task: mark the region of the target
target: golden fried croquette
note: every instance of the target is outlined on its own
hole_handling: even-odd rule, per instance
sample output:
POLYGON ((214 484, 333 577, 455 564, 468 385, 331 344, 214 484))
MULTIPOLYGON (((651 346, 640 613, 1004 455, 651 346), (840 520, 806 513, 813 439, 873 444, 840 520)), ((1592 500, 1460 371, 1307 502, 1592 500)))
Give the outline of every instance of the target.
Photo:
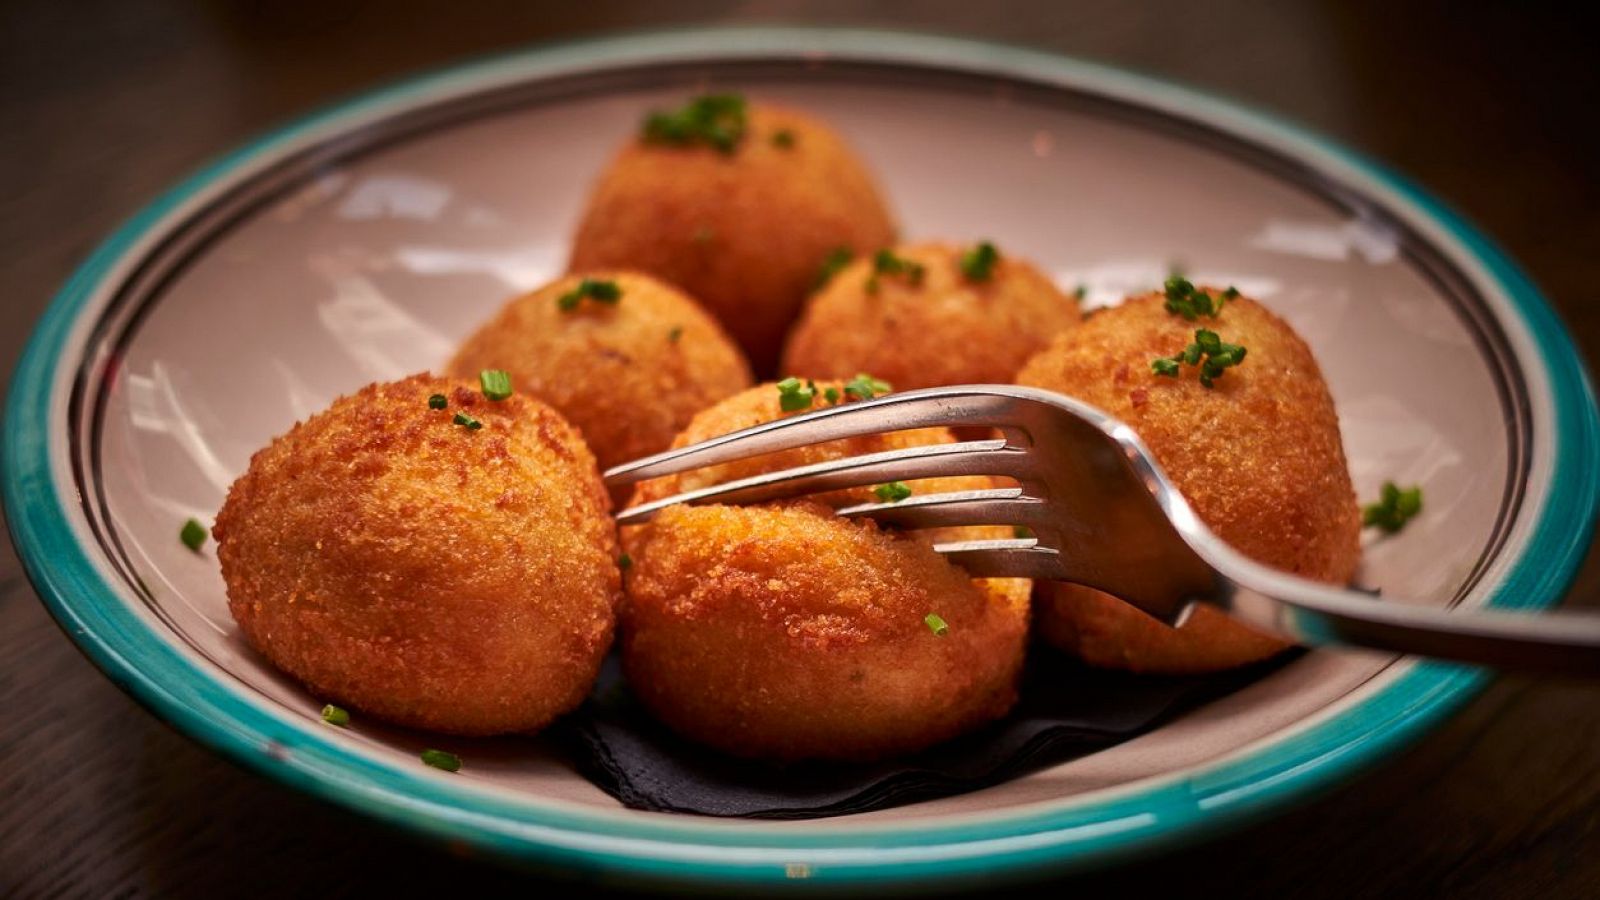
POLYGON ((801 503, 782 507, 672 507, 626 537, 634 562, 630 572, 622 642, 624 670, 635 693, 656 716, 684 736, 737 756, 777 760, 869 760, 922 749, 998 718, 1013 706, 1027 631, 1028 581, 1011 579, 973 580, 917 538, 838 518, 823 504, 801 503), (928 624, 930 613, 946 624, 942 636, 928 624))
MULTIPOLYGON (((921 429, 837 440, 688 471, 643 482, 636 489, 631 502, 637 506, 679 493, 777 470, 843 458, 956 440, 947 429, 921 429)), ((825 392, 832 389, 842 403, 854 402, 846 389, 850 383, 835 380, 813 382, 816 396, 812 406, 789 413, 782 411, 779 391, 774 383, 763 383, 736 394, 698 413, 670 445, 676 448, 828 405, 825 392)), ((918 494, 990 487, 988 479, 959 477, 924 480, 912 483, 918 494)), ((873 485, 830 492, 816 498, 835 506, 874 502, 873 485)))
MULTIPOLYGON (((1020 579, 975 580, 931 551, 933 541, 1009 537, 1011 529, 953 528, 895 534, 833 516, 833 507, 877 500, 869 486, 782 504, 745 508, 714 506, 668 508, 649 524, 625 530, 624 542, 633 560, 622 621, 624 669, 649 708, 680 733, 738 755, 777 759, 869 759, 928 746, 1004 713, 1012 703, 1026 635, 1028 582, 1020 579), (925 620, 932 613, 949 623, 944 637, 933 634, 925 620), (945 643, 960 630, 961 642, 945 643)), ((944 428, 840 440, 644 482, 635 492, 634 503, 762 472, 859 454, 953 440, 944 428)), ((736 395, 697 415, 674 447, 783 417, 776 385, 766 383, 736 395)), ((918 494, 995 486, 992 478, 956 477, 909 482, 918 494)), ((815 404, 825 404, 830 387, 846 403, 845 382, 818 382, 815 404)))
POLYGON ((744 348, 759 373, 769 371, 776 362, 783 337, 830 251, 840 247, 864 253, 893 242, 896 228, 868 169, 833 130, 809 116, 773 106, 747 105, 743 135, 728 153, 702 142, 679 146, 648 141, 642 136, 630 139, 602 174, 590 198, 574 240, 570 271, 626 267, 647 272, 681 287, 718 317, 744 348))
MULTIPOLYGON (((1241 297, 1226 303, 1219 316, 1192 322, 1165 310, 1163 296, 1153 292, 1100 312, 1027 363, 1018 383, 1061 392, 1092 404, 1132 426, 1204 522, 1225 541, 1259 562, 1308 578, 1342 584, 1350 579, 1358 562, 1360 521, 1331 396, 1307 344, 1283 321, 1253 300, 1241 297), (1225 342, 1246 347, 1246 359, 1217 376, 1211 389, 1201 384, 1196 366, 1183 365, 1175 378, 1154 374, 1151 360, 1181 353, 1201 328, 1212 330, 1225 342)), ((1183 627, 1175 630, 1104 594, 1073 585, 1042 586, 1038 625, 1045 638, 1096 665, 1140 671, 1180 673, 1219 670, 1266 658, 1287 646, 1202 605, 1183 627)))
POLYGON ((651 277, 629 272, 599 271, 565 277, 512 301, 464 342, 447 369, 456 376, 473 380, 485 369, 503 369, 510 374, 515 389, 539 397, 580 429, 603 469, 663 450, 696 412, 751 384, 750 370, 741 352, 713 318, 686 295, 651 277), (613 301, 571 296, 585 282, 613 282, 620 293, 613 301))
POLYGON ((213 527, 231 612, 249 644, 320 697, 408 727, 468 735, 532 732, 577 705, 587 695, 612 636, 620 585, 615 534, 593 457, 574 428, 546 405, 524 394, 493 403, 467 383, 418 375, 400 381, 370 385, 301 423, 254 455, 247 471, 233 484, 213 527), (433 394, 446 398, 444 409, 429 404, 433 394))
POLYGON ((841 378, 866 370, 890 382, 901 390, 959 384, 1010 383, 1027 359, 1046 347, 1055 335, 1079 323, 1078 299, 1063 293, 1030 262, 1001 253, 986 269, 978 264, 980 248, 929 243, 893 248, 892 256, 920 267, 920 273, 890 274, 876 272, 874 257, 859 258, 836 274, 807 304, 786 345, 782 371, 815 378, 841 378), (970 275, 963 271, 964 256, 973 267, 970 275))

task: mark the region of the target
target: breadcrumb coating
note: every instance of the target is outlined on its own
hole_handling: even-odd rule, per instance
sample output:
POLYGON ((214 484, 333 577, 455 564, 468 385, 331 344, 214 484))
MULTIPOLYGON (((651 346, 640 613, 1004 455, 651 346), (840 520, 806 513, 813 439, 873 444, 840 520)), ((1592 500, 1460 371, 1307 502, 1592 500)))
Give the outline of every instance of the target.
POLYGON ((922 749, 1000 717, 1013 706, 1027 632, 1028 581, 1012 579, 974 580, 938 556, 924 540, 837 518, 824 504, 803 503, 785 507, 672 507, 627 539, 635 562, 628 575, 628 602, 622 644, 628 682, 648 708, 682 735, 735 755, 776 760, 869 760, 922 749), (944 635, 935 634, 925 620, 933 612, 948 624, 944 635))
POLYGON ((214 528, 230 610, 250 645, 321 698, 397 724, 466 736, 535 731, 579 704, 588 692, 611 640, 620 588, 615 531, 593 457, 574 428, 548 406, 524 394, 492 403, 472 384, 419 374, 340 398, 254 455, 247 471, 232 485, 214 528), (458 412, 482 423, 477 430, 454 423, 458 412), (434 393, 447 397, 447 409, 429 408, 434 393))
MULTIPOLYGON (((624 667, 635 690, 650 710, 678 732, 731 754, 777 760, 866 760, 921 749, 999 717, 1013 705, 1027 636, 1030 582, 1022 579, 974 579, 932 550, 934 541, 1011 537, 1010 528, 949 528, 898 533, 833 515, 837 506, 877 501, 870 486, 756 507, 669 507, 648 524, 623 530, 632 560, 622 621, 624 667), (930 612, 946 620, 948 632, 937 636, 925 621, 930 612)), ((635 491, 634 503, 771 470, 854 455, 954 440, 944 428, 830 442, 646 482, 635 491)), ((678 446, 782 417, 776 386, 766 383, 736 395, 701 413, 673 443, 678 446)), ((959 477, 908 482, 916 494, 992 487, 993 478, 959 477)), ((819 399, 831 386, 843 396, 844 382, 817 382, 819 399)))
POLYGON ((963 274, 960 261, 969 248, 940 243, 926 243, 894 248, 894 254, 924 267, 920 280, 874 274, 871 256, 859 258, 836 274, 806 305, 786 344, 782 372, 816 378, 848 378, 859 372, 869 372, 892 383, 899 390, 960 384, 1011 383, 1024 363, 1080 320, 1078 299, 1057 289, 1053 282, 1028 261, 1002 253, 987 279, 975 282, 963 274))
POLYGON ((451 374, 473 381, 485 369, 502 369, 510 373, 515 390, 539 397, 580 429, 603 469, 663 450, 697 412, 751 384, 751 373, 742 353, 719 324, 690 297, 649 276, 630 272, 608 270, 569 275, 511 301, 465 341, 447 368, 451 374), (559 299, 578 287, 585 278, 616 283, 622 295, 614 304, 585 299, 569 310, 561 309, 559 299))
POLYGON ((663 146, 631 137, 599 177, 574 238, 569 271, 623 268, 647 272, 678 286, 705 305, 739 341, 759 373, 769 372, 778 360, 781 342, 830 251, 842 247, 864 254, 894 241, 895 225, 868 168, 832 129, 810 116, 776 106, 750 104, 746 136, 731 155, 707 146, 663 146), (793 137, 786 147, 772 138, 785 130, 793 137))
MULTIPOLYGON (((938 443, 949 443, 956 440, 946 428, 893 432, 832 441, 697 469, 644 482, 636 488, 631 504, 636 505, 684 492, 777 470, 844 458, 938 443)), ((675 449, 728 433, 827 406, 824 393, 830 388, 838 393, 841 403, 852 402, 844 392, 844 380, 814 381, 817 398, 809 408, 792 412, 783 412, 776 383, 763 383, 736 394, 698 413, 670 445, 675 449)), ((955 477, 916 481, 909 484, 919 494, 993 487, 990 478, 955 477)), ((876 501, 872 485, 830 492, 814 498, 836 507, 876 501)))
MULTIPOLYGON (((1057 391, 1090 403, 1133 427, 1198 515, 1220 538, 1259 562, 1305 577, 1332 583, 1347 583, 1359 560, 1360 519, 1332 399, 1309 347, 1284 321, 1253 300, 1242 297, 1227 302, 1219 317, 1188 321, 1163 309, 1163 295, 1152 292, 1098 313, 1028 363, 1018 383, 1057 391), (1217 331, 1222 341, 1247 347, 1247 358, 1204 388, 1193 366, 1183 366, 1176 379, 1153 374, 1151 360, 1181 352, 1199 327, 1217 331)), ((1097 665, 1149 672, 1197 672, 1228 668, 1268 657, 1287 646, 1204 606, 1181 629, 1173 629, 1104 594, 1072 585, 1042 587, 1038 626, 1046 638, 1097 665)))

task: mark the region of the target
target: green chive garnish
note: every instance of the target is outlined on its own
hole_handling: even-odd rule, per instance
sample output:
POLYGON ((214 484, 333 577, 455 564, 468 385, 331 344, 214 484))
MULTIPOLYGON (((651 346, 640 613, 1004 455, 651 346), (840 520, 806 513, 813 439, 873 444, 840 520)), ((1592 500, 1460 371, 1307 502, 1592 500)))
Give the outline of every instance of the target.
POLYGON ((1363 526, 1375 526, 1390 534, 1398 532, 1422 510, 1422 497, 1420 485, 1402 489, 1391 481, 1386 481, 1381 488, 1379 501, 1362 507, 1363 526))
POLYGON ((461 767, 461 761, 457 756, 449 752, 433 749, 426 749, 420 755, 421 760, 427 765, 450 772, 458 772, 461 767))
POLYGON ((949 630, 946 622, 942 617, 935 613, 930 613, 925 616, 924 621, 928 628, 937 636, 946 636, 949 630))
POLYGON ((880 502, 891 503, 897 503, 911 497, 914 491, 903 482, 897 481, 876 486, 872 491, 880 502))
POLYGON ((620 299, 623 293, 615 280, 607 280, 583 278, 576 287, 561 295, 557 300, 558 308, 563 311, 571 311, 576 309, 584 299, 588 298, 597 302, 615 305, 620 299))
POLYGON ((887 382, 873 377, 865 373, 859 373, 844 386, 844 394, 859 400, 869 400, 879 395, 886 394, 892 391, 892 386, 887 382))
POLYGON ((483 427, 480 421, 464 413, 457 412, 453 419, 454 424, 465 427, 469 430, 477 430, 483 427))
POLYGON ((795 133, 790 129, 785 128, 777 131, 771 136, 771 143, 776 147, 783 149, 789 149, 793 147, 795 143, 795 133))
POLYGON ((428 400, 428 406, 432 409, 445 409, 448 404, 448 400, 446 396, 442 394, 432 394, 428 400))
POLYGON ((797 377, 788 377, 777 383, 781 410, 785 412, 795 412, 809 408, 814 401, 817 391, 814 384, 807 382, 803 382, 797 377))
POLYGON ((192 551, 198 552, 207 539, 207 529, 197 520, 191 517, 182 526, 180 532, 180 539, 185 546, 192 551))
POLYGON ((1013 529, 1013 534, 1015 539, 1029 539, 1034 537, 1034 533, 1029 527, 1017 525, 1013 529))
POLYGON ((1199 381, 1208 389, 1214 387, 1214 380, 1224 374, 1226 369, 1239 365, 1246 358, 1247 350, 1242 346, 1223 342, 1217 333, 1208 329, 1198 329, 1195 333, 1195 340, 1181 352, 1171 357, 1162 357, 1151 361, 1152 373, 1168 377, 1178 377, 1180 364, 1200 367, 1199 381))
POLYGON ((669 331, 668 336, 669 343, 676 344, 680 341, 684 330, 681 326, 675 326, 669 331))
POLYGON ((1081 301, 1085 298, 1088 292, 1088 288, 1086 284, 1080 283, 1075 287, 1074 292, 1076 298, 1081 301))
POLYGON ((739 94, 709 94, 691 99, 685 106, 675 110, 652 112, 645 120, 643 137, 646 142, 675 146, 691 146, 697 143, 704 143, 724 154, 732 154, 746 131, 746 102, 739 94))
POLYGON ((994 244, 988 241, 983 241, 973 248, 963 253, 959 261, 960 270, 967 280, 977 282, 988 281, 992 276, 994 267, 1000 261, 1000 255, 994 244))
POLYGON ((627 553, 622 553, 620 556, 618 561, 619 567, 622 571, 628 571, 632 566, 633 562, 630 555, 627 553))
POLYGON ((332 704, 326 704, 321 711, 321 717, 323 721, 331 725, 343 728, 349 724, 350 718, 349 713, 344 709, 332 704))
POLYGON ((850 263, 853 258, 853 252, 847 247, 840 246, 831 250, 820 265, 818 274, 813 285, 813 290, 819 290, 831 280, 837 272, 850 263))
POLYGON ((502 401, 512 395, 512 387, 509 373, 503 370, 482 370, 480 374, 480 385, 485 396, 492 401, 502 401))
POLYGON ((898 256, 890 249, 886 248, 878 250, 873 259, 873 274, 867 284, 868 293, 877 293, 878 276, 902 277, 912 286, 920 285, 925 274, 925 267, 920 263, 908 258, 898 256))
POLYGON ((1169 312, 1180 316, 1189 321, 1194 321, 1202 315, 1212 318, 1219 316, 1225 303, 1239 296, 1239 292, 1231 287, 1215 298, 1206 292, 1197 288, 1189 281, 1178 274, 1174 274, 1166 280, 1164 288, 1165 299, 1164 308, 1169 312))

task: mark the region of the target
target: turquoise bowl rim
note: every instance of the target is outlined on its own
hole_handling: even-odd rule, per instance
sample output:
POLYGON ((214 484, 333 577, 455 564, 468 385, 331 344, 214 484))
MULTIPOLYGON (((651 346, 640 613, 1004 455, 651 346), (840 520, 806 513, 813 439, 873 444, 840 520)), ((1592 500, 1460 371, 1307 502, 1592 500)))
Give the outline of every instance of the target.
POLYGON ((168 644, 105 580, 77 539, 53 474, 54 388, 73 327, 100 286, 152 228, 194 196, 308 136, 359 116, 397 110, 433 91, 483 84, 512 71, 526 77, 652 61, 796 54, 796 47, 850 58, 963 69, 1083 86, 1169 108, 1275 145, 1302 159, 1333 166, 1435 227, 1507 301, 1531 340, 1548 382, 1553 415, 1552 490, 1525 546, 1488 601, 1491 606, 1537 608, 1556 604, 1583 560, 1600 506, 1600 414, 1578 351, 1553 310, 1516 266, 1474 227, 1409 181, 1363 156, 1306 130, 1226 100, 1116 69, 1025 49, 939 36, 851 29, 713 28, 622 35, 528 49, 418 76, 312 113, 220 158, 165 193, 115 231, 68 280, 42 316, 15 370, 6 404, 0 485, 13 542, 36 589, 63 629, 112 680, 164 719, 205 745, 301 791, 460 847, 585 878, 722 888, 761 885, 940 887, 1092 866, 1215 834, 1329 787, 1412 740, 1467 701, 1488 679, 1481 671, 1429 662, 1405 663, 1402 672, 1364 697, 1282 739, 1265 741, 1189 774, 1087 795, 1081 801, 971 820, 816 826, 792 830, 689 818, 531 805, 470 788, 455 776, 363 758, 306 724, 275 716, 168 644))

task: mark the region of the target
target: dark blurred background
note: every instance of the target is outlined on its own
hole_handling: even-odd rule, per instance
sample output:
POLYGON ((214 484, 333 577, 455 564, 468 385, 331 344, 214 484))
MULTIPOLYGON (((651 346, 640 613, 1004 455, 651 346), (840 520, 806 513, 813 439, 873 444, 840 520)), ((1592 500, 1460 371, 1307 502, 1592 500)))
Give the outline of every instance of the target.
MULTIPOLYGON (((1600 70, 1592 24, 1555 4, 1275 2, 1110 2, 612 2, 201 0, 0 0, 0 378, 7 378, 24 339, 55 288, 104 234, 161 188, 258 131, 350 93, 419 70, 498 50, 615 30, 706 24, 837 24, 934 31, 1032 46, 1184 81, 1299 121, 1405 171, 1485 229, 1518 259, 1561 311, 1589 359, 1600 358, 1600 70)), ((48 620, 6 547, 0 563, 0 896, 205 896, 259 893, 481 892, 538 889, 510 874, 408 841, 234 768, 167 730, 100 677, 48 620)), ((1307 807, 1205 846, 1053 888, 1241 896, 1600 897, 1600 702, 1592 685, 1505 678, 1450 723, 1381 769, 1307 807)), ((1569 603, 1599 606, 1600 570, 1592 552, 1569 603)))

